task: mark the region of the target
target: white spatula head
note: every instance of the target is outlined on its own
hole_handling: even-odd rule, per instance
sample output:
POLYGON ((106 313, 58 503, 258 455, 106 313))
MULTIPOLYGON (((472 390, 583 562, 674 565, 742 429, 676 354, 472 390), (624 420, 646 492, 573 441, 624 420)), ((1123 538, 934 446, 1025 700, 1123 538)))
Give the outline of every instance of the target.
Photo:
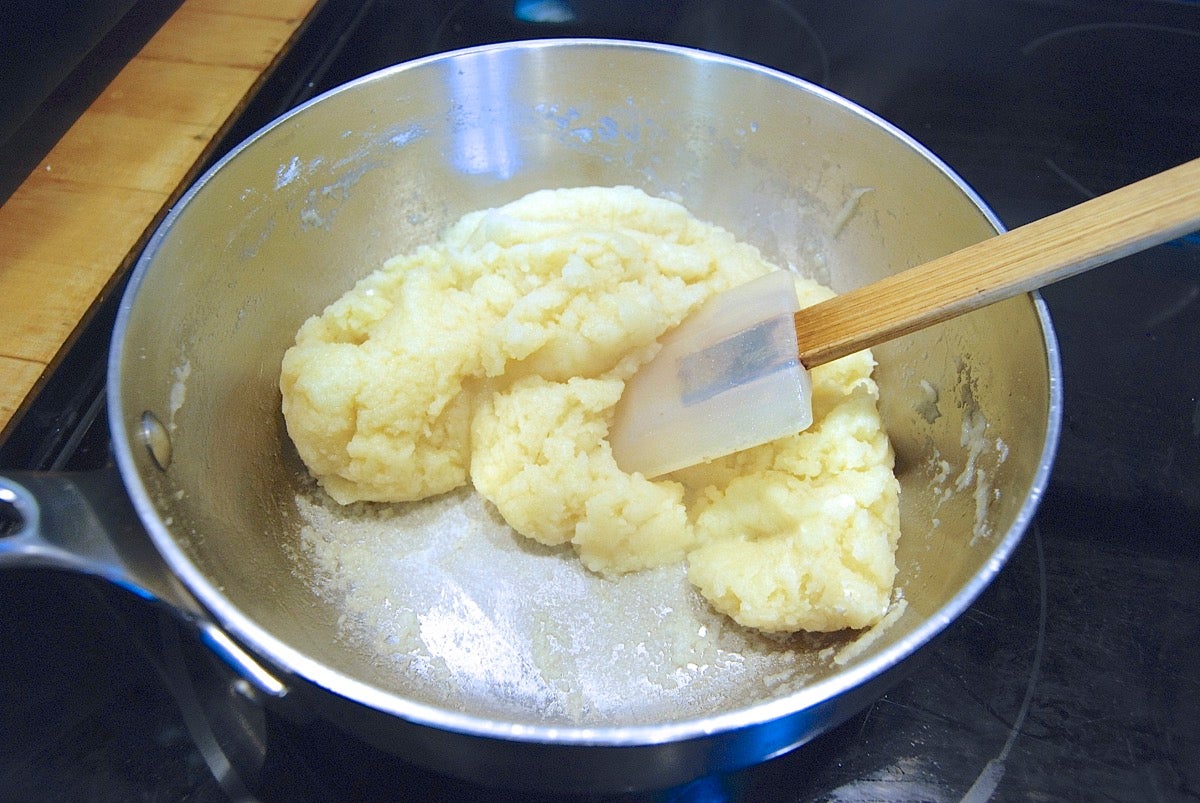
POLYGON ((810 378, 800 361, 793 316, 798 307, 793 276, 785 271, 776 271, 714 297, 663 338, 661 351, 629 380, 615 412, 609 438, 618 467, 651 478, 804 430, 812 423, 810 378))

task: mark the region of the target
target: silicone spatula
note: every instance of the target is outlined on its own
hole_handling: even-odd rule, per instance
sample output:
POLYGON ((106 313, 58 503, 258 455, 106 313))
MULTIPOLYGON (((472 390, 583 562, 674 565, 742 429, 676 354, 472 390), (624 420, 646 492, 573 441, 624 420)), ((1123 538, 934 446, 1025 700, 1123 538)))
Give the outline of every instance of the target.
POLYGON ((661 339, 662 349, 628 381, 608 435, 618 467, 652 478, 801 431, 812 424, 811 391, 807 370, 1001 300, 1033 290, 1200 228, 1200 158, 805 309, 798 309, 790 273, 779 271, 715 296, 661 339))

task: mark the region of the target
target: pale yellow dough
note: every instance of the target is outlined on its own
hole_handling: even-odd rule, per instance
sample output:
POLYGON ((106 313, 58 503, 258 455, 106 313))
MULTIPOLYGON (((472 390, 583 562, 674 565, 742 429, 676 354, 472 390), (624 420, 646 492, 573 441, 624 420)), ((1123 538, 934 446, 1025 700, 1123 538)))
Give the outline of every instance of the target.
MULTIPOLYGON (((412 501, 443 493, 470 481, 517 532, 548 545, 571 543, 588 569, 612 575, 687 560, 690 580, 714 606, 743 625, 767 631, 828 631, 869 626, 884 616, 890 600, 898 535, 898 485, 892 473, 892 455, 877 409, 872 357, 865 352, 813 370, 815 425, 803 433, 656 481, 618 469, 606 438, 612 411, 627 377, 656 350, 655 340, 711 295, 777 268, 725 231, 697 220, 678 204, 622 187, 539 191, 496 210, 468 214, 435 244, 392 259, 303 326, 284 358, 280 383, 287 429, 305 463, 331 497, 341 503, 412 501)), ((802 306, 832 294, 813 281, 795 279, 802 306)))

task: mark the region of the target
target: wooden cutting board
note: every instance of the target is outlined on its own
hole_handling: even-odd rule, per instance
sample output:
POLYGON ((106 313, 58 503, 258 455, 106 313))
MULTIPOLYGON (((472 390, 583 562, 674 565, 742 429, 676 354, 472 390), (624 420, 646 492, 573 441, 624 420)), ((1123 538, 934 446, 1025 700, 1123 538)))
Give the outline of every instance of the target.
POLYGON ((321 0, 186 0, 114 79, 0 209, 0 442, 4 438, 95 305, 129 268, 169 206, 195 178, 204 159, 315 10, 321 0))

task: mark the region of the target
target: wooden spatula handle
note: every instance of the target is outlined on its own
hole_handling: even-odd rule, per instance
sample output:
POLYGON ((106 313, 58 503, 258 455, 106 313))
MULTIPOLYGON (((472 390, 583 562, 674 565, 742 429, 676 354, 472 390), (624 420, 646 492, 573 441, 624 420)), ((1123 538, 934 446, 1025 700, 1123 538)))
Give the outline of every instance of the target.
POLYGON ((795 320, 802 364, 810 368, 990 304, 1046 285, 1200 228, 1200 158, 900 273, 797 312, 795 320))

